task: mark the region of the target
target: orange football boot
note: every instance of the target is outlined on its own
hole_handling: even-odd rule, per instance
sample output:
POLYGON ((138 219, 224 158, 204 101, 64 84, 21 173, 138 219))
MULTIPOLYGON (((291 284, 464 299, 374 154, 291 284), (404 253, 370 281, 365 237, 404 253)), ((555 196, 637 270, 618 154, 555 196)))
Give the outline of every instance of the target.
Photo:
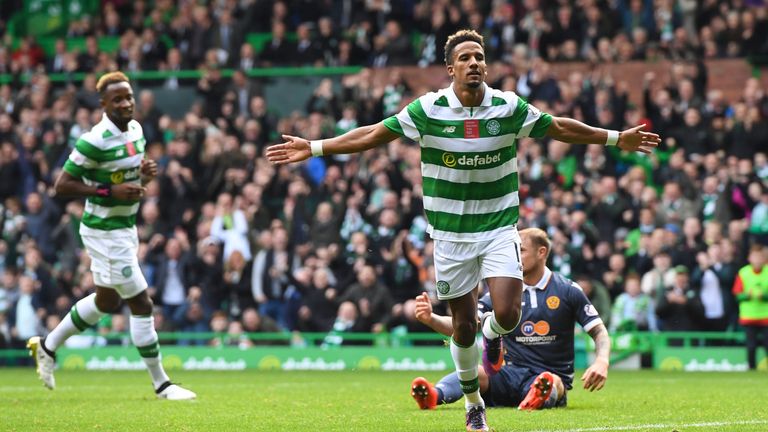
POLYGON ((537 376, 532 384, 531 383, 530 389, 524 400, 519 404, 518 409, 521 410, 537 410, 542 408, 551 394, 554 387, 554 376, 549 372, 543 372, 537 376))
POLYGON ((411 388, 411 395, 422 410, 433 409, 437 406, 438 393, 432 384, 422 377, 417 377, 412 381, 411 388))

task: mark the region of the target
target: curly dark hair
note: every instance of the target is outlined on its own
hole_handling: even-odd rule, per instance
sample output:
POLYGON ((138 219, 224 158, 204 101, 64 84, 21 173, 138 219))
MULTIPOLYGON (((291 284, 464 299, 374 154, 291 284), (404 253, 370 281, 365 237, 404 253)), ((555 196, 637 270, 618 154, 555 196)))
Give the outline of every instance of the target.
POLYGON ((444 48, 446 65, 450 65, 453 60, 453 52, 456 46, 463 42, 469 41, 476 42, 484 49, 484 37, 474 30, 468 29, 463 30, 460 30, 448 37, 444 48))

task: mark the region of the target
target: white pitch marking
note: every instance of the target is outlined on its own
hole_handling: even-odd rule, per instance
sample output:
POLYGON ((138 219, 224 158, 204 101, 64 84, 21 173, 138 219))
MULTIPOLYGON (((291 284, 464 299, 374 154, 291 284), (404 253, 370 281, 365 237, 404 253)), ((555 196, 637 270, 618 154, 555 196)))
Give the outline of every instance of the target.
MULTIPOLYGON (((640 425, 618 426, 609 426, 571 429, 563 430, 558 430, 558 432, 588 432, 611 431, 643 430, 650 429, 684 428, 687 427, 711 427, 724 426, 749 425, 768 424, 768 420, 748 420, 744 421, 731 421, 676 424, 669 423, 667 424, 650 424, 640 425)), ((550 432, 547 430, 537 430, 536 432, 550 432)))

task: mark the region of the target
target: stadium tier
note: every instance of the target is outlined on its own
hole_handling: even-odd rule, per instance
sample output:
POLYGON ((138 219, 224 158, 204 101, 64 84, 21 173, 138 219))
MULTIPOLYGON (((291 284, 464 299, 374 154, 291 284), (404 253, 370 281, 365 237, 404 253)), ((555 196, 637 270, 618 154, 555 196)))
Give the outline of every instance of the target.
MULTIPOLYGON (((751 324, 763 327, 765 294, 752 294, 765 281, 743 270, 758 267, 768 241, 768 79, 763 65, 768 51, 768 20, 763 2, 627 1, 261 1, 199 3, 165 0, 147 2, 38 0, 0 3, 0 249, 0 348, 5 349, 0 364, 25 363, 18 355, 29 337, 49 334, 98 284, 79 226, 112 207, 55 193, 55 182, 63 171, 95 180, 102 172, 85 164, 65 170, 74 150, 86 159, 103 157, 83 135, 102 121, 103 96, 96 83, 107 71, 125 71, 135 94, 134 116, 144 132, 138 148, 159 165, 156 179, 146 185, 141 206, 122 216, 138 228, 137 265, 147 282, 156 327, 167 345, 257 347, 266 344, 314 348, 332 346, 441 346, 443 338, 418 338, 433 331, 416 319, 414 297, 426 291, 437 313, 446 314, 435 275, 434 243, 427 231, 437 179, 422 176, 419 136, 407 136, 361 154, 316 156, 299 166, 270 165, 264 150, 288 135, 320 141, 394 116, 420 95, 449 86, 443 48, 450 33, 468 27, 483 35, 489 86, 510 93, 546 114, 573 118, 610 131, 641 124, 661 137, 661 144, 649 155, 598 145, 580 146, 488 122, 478 124, 477 138, 515 132, 519 227, 542 227, 552 242, 547 268, 577 282, 611 332, 627 332, 629 352, 614 343, 616 359, 630 358, 647 367, 676 364, 653 346, 674 349, 676 343, 643 332, 707 332, 752 346, 751 324)), ((69 342, 75 348, 128 343, 129 313, 125 307, 101 318, 86 336, 69 342)), ((684 364, 754 367, 761 361, 715 348, 706 357, 674 357, 684 364)), ((504 156, 474 153, 473 166, 502 164, 504 156)), ((446 121, 435 134, 465 134, 446 121)), ((117 185, 131 178, 109 176, 105 178, 117 185)), ((451 364, 446 350, 438 360, 451 364)))

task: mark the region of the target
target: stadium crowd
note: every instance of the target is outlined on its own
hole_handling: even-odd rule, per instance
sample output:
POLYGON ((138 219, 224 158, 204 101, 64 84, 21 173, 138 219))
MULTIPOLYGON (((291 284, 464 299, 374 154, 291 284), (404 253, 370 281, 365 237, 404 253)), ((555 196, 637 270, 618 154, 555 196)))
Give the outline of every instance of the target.
MULTIPOLYGON (((196 68, 203 64, 221 64, 235 68, 312 65, 317 66, 359 65, 377 67, 417 64, 422 65, 443 64, 442 50, 448 35, 461 28, 473 28, 485 36, 489 56, 498 61, 512 61, 519 50, 548 61, 626 62, 632 60, 684 60, 747 56, 765 63, 768 53, 768 17, 765 0, 564 0, 552 1, 530 0, 501 1, 485 0, 342 0, 308 1, 258 0, 218 1, 207 7, 198 2, 165 0, 139 1, 108 0, 102 2, 101 13, 94 16, 85 14, 69 23, 66 37, 87 37, 85 48, 80 52, 67 52, 65 39, 58 40, 54 57, 47 59, 32 38, 25 39, 15 50, 0 49, 0 72, 29 72, 44 63, 48 72, 103 72, 117 68, 126 71, 196 68), (100 52, 96 38, 101 36, 119 37, 119 46, 114 56, 100 52), (258 54, 247 39, 247 33, 271 34, 258 54)), ((17 9, 11 0, 0 12, 8 15, 17 9)))
MULTIPOLYGON (((167 80, 163 86, 196 85, 201 99, 183 118, 173 119, 156 107, 151 90, 137 94, 136 117, 145 129, 148 156, 160 162, 161 174, 149 187, 138 220, 140 262, 156 304, 155 321, 159 330, 218 332, 226 337, 184 343, 253 345, 246 332, 326 332, 325 345, 343 344, 345 331, 429 331, 413 319, 414 297, 422 292, 435 293, 432 251, 422 210, 419 147, 403 139, 361 155, 316 158, 298 167, 274 167, 261 156, 265 146, 287 133, 318 139, 390 116, 415 96, 404 80, 386 86, 373 80, 369 69, 343 78, 339 89, 325 79, 307 101, 305 112, 279 117, 270 110, 261 85, 239 70, 282 65, 364 65, 441 64, 444 38, 459 27, 474 27, 485 34, 490 60, 514 63, 511 73, 491 86, 520 93, 541 110, 617 130, 645 122, 665 139, 654 155, 624 155, 601 146, 571 146, 555 141, 521 139, 518 149, 521 184, 520 227, 543 227, 554 241, 548 266, 579 283, 612 330, 727 330, 737 326, 738 308, 732 289, 737 272, 746 264, 751 245, 768 246, 768 97, 757 79, 747 80, 740 98, 727 101, 720 90, 709 88, 703 58, 765 55, 768 48, 766 10, 761 1, 495 1, 221 1, 207 7, 184 1, 127 2, 105 0, 102 15, 71 22, 69 36, 88 36, 84 52, 68 52, 63 38, 49 58, 28 37, 16 50, 0 46, 0 71, 17 77, 0 88, 0 346, 19 346, 29 337, 52 329, 76 301, 95 288, 77 231, 84 203, 54 198, 51 185, 78 137, 101 118, 95 75, 106 70, 173 70, 205 66, 207 71, 199 81, 167 80), (609 75, 574 72, 560 81, 549 75, 548 61, 614 61, 674 59, 669 75, 637 77, 644 95, 641 107, 628 102, 627 83, 609 75), (243 40, 247 31, 271 31, 273 37, 258 54, 243 40), (88 71, 83 83, 53 84, 48 73, 88 71), (120 47, 114 54, 99 51, 96 36, 119 35, 120 47), (421 41, 415 49, 404 29, 416 29, 421 41), (221 66, 238 69, 231 79, 220 76, 221 66), (159 35, 171 35, 171 48, 161 42, 159 35)), ((117 314, 99 325, 102 333, 126 331, 126 317, 117 314)))

